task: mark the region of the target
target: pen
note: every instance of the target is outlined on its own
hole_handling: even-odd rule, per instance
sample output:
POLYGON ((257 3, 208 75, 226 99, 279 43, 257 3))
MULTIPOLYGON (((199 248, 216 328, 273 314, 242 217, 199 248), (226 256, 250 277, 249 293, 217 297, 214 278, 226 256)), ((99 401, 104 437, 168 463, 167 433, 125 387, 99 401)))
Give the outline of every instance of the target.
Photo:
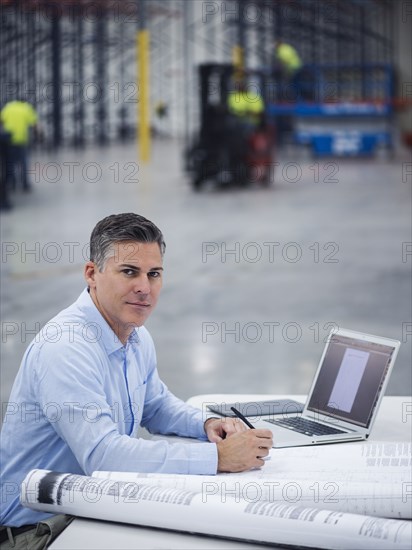
POLYGON ((239 418, 251 429, 255 429, 255 428, 243 415, 243 414, 234 407, 230 407, 234 414, 239 418))

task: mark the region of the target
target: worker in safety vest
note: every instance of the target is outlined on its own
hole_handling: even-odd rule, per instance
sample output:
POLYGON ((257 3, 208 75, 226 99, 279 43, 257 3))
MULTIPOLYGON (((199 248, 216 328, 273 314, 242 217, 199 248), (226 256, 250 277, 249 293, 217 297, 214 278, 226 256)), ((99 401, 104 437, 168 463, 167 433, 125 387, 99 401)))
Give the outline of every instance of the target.
POLYGON ((28 158, 28 149, 30 141, 30 129, 36 126, 38 117, 36 112, 30 103, 18 100, 14 100, 7 103, 0 112, 0 118, 4 131, 8 132, 10 136, 10 143, 7 148, 6 171, 6 184, 11 185, 15 187, 18 178, 17 174, 19 167, 21 172, 20 179, 24 191, 30 191, 31 186, 28 180, 27 170, 28 158))
POLYGON ((237 86, 237 89, 229 92, 227 101, 229 113, 236 116, 243 123, 251 128, 255 127, 260 124, 264 110, 264 103, 261 96, 253 86, 248 87, 243 84, 237 86))
POLYGON ((249 168, 247 168, 247 164, 250 153, 252 135, 256 135, 256 131, 263 122, 264 104, 262 97, 254 85, 247 86, 243 83, 236 85, 235 89, 228 94, 227 101, 228 111, 231 119, 228 123, 228 134, 226 144, 229 148, 233 169, 237 171, 236 177, 239 184, 244 185, 249 181, 249 168))
POLYGON ((0 210, 9 210, 12 208, 12 204, 9 198, 9 190, 7 185, 6 174, 6 167, 7 149, 9 145, 10 139, 10 135, 0 126, 0 210))
POLYGON ((275 48, 276 58, 279 63, 284 71, 286 73, 291 77, 298 71, 302 68, 303 63, 296 49, 291 45, 279 40, 275 42, 275 48))
POLYGON ((283 99, 301 99, 301 75, 303 64, 301 59, 296 49, 292 46, 282 40, 278 40, 274 42, 276 64, 279 69, 274 72, 280 79, 285 86, 285 83, 290 90, 284 90, 284 95, 283 99))

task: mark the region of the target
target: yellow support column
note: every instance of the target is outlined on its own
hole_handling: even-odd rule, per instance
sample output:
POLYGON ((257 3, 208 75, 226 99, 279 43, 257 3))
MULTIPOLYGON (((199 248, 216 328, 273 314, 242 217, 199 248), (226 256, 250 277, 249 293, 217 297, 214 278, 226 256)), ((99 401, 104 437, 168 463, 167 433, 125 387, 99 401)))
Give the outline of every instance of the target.
POLYGON ((235 71, 235 80, 239 80, 242 78, 244 70, 244 54, 243 49, 241 46, 237 45, 232 48, 232 63, 234 67, 235 71))
POLYGON ((139 158, 144 163, 150 160, 151 143, 150 120, 150 81, 149 46, 150 42, 149 31, 145 29, 137 32, 136 44, 137 56, 137 67, 139 98, 137 106, 138 124, 138 140, 139 158))

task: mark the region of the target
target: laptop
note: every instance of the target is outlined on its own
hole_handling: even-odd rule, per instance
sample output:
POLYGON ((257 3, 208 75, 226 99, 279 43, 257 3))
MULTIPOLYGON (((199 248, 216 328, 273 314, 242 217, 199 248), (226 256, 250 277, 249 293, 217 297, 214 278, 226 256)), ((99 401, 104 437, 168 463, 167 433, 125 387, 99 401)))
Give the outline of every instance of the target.
POLYGON ((388 382, 400 345, 399 341, 340 328, 330 333, 305 405, 301 414, 284 414, 265 418, 261 417, 258 422, 252 422, 256 428, 269 428, 273 432, 274 448, 289 447, 342 442, 368 439, 388 382))

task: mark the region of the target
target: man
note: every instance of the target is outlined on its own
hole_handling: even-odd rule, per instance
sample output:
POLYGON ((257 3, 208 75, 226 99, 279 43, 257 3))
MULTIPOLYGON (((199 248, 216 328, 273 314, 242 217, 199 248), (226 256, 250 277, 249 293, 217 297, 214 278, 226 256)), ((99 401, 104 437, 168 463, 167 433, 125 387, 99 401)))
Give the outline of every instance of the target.
MULTIPOLYGON (((280 67, 280 71, 275 71, 275 75, 282 78, 283 84, 291 85, 294 96, 294 99, 301 99, 301 75, 303 64, 301 59, 297 51, 294 47, 280 39, 274 42, 276 60, 280 67)), ((290 93, 286 97, 282 97, 282 99, 290 99, 290 93)))
POLYGON ((264 110, 264 103, 262 98, 258 91, 252 86, 250 90, 248 88, 244 83, 239 83, 236 87, 236 89, 229 92, 227 101, 229 113, 236 116, 240 121, 250 129, 253 129, 260 124, 264 110))
POLYGON ((300 57, 296 49, 291 45, 286 43, 282 40, 276 40, 275 43, 275 51, 277 60, 280 64, 283 70, 291 77, 298 71, 302 68, 302 62, 300 57))
POLYGON ((0 112, 0 119, 5 131, 10 134, 11 140, 7 150, 6 177, 6 184, 16 187, 17 173, 19 168, 21 173, 21 182, 23 190, 27 192, 31 190, 31 186, 28 180, 27 168, 28 158, 28 149, 30 138, 30 128, 35 127, 37 123, 37 114, 31 104, 25 101, 15 100, 7 103, 0 112))
POLYGON ((228 93, 227 104, 229 115, 227 125, 228 131, 225 139, 224 146, 228 148, 231 159, 231 166, 236 175, 236 181, 242 185, 245 185, 249 183, 251 176, 251 166, 248 160, 254 156, 253 144, 259 131, 263 127, 264 119, 264 101, 253 82, 249 88, 245 82, 241 81, 236 83, 235 89, 228 93))
POLYGON ((9 210, 12 208, 12 204, 9 198, 9 191, 6 178, 6 166, 7 150, 9 146, 10 136, 7 132, 6 133, 0 124, 0 210, 9 210))
POLYGON ((167 390, 157 373, 155 349, 150 335, 143 325, 156 305, 162 285, 162 260, 165 249, 162 233, 152 222, 136 214, 119 214, 107 217, 98 223, 92 233, 90 243, 90 260, 85 264, 84 274, 87 286, 76 302, 49 321, 28 347, 11 393, 9 405, 4 422, 1 445, 2 526, 9 526, 0 532, 4 540, 16 541, 14 548, 25 548, 18 539, 30 540, 29 548, 35 547, 32 539, 40 529, 47 544, 53 535, 55 517, 23 508, 19 503, 19 493, 22 480, 31 469, 38 468, 90 475, 95 470, 110 470, 191 474, 213 474, 219 471, 234 472, 262 466, 272 444, 271 432, 266 430, 246 430, 242 422, 231 419, 210 419, 203 421, 201 411, 188 406, 167 390), (201 439, 206 442, 188 444, 138 439, 135 434, 140 424, 153 433, 173 434, 201 439))

